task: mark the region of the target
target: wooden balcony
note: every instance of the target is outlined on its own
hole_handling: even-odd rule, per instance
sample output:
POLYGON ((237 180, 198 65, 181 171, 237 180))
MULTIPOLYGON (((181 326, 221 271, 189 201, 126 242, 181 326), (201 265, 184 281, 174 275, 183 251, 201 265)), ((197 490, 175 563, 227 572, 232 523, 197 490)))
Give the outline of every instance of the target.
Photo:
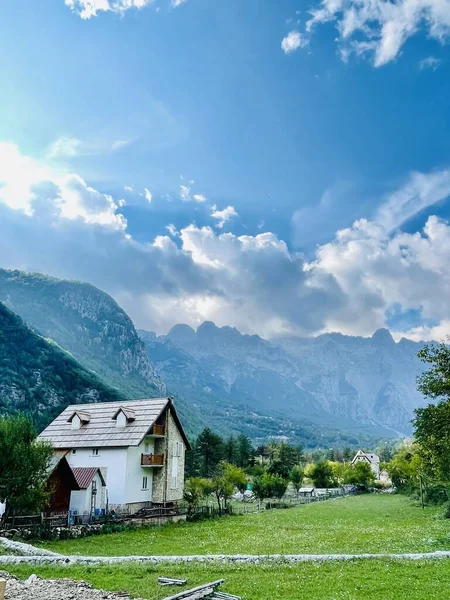
POLYGON ((163 438, 165 435, 165 427, 162 425, 154 424, 151 430, 149 435, 153 437, 163 438))
POLYGON ((141 467, 164 467, 164 454, 141 454, 141 467))

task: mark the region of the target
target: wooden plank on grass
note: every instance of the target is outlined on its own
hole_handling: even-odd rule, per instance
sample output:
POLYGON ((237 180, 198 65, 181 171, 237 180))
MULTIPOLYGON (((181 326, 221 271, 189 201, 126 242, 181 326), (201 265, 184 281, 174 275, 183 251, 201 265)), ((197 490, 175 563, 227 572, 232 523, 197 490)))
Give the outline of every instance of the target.
POLYGON ((198 586, 189 590, 185 590, 177 594, 165 598, 162 600, 183 600, 181 599, 191 600, 194 598, 201 598, 206 596, 195 596, 193 595, 204 590, 209 590, 210 594, 220 585, 226 580, 221 579, 219 580, 198 586))

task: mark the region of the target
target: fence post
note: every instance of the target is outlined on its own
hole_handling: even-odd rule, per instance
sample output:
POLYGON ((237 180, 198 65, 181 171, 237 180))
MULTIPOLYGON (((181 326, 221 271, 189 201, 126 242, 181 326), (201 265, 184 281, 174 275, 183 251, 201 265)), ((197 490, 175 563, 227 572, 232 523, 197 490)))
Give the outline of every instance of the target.
POLYGON ((5 596, 6 584, 6 580, 4 579, 0 579, 0 600, 4 600, 5 596))

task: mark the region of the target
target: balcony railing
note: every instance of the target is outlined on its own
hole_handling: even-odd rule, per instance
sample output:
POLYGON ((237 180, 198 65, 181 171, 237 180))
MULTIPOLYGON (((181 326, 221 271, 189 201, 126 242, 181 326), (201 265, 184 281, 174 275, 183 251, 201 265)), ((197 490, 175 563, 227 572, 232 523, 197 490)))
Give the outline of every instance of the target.
POLYGON ((141 466, 146 467, 162 467, 164 464, 164 454, 141 454, 141 466))
POLYGON ((164 437, 165 433, 165 427, 162 425, 154 424, 151 431, 151 435, 153 436, 164 437))

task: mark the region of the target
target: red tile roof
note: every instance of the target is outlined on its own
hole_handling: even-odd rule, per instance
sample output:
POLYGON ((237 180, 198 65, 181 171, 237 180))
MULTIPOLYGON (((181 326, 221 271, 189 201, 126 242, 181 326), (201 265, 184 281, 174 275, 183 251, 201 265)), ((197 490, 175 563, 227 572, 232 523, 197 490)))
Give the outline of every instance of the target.
POLYGON ((91 483, 97 473, 100 472, 100 476, 104 485, 103 477, 98 467, 72 467, 73 472, 80 489, 87 489, 91 483))

